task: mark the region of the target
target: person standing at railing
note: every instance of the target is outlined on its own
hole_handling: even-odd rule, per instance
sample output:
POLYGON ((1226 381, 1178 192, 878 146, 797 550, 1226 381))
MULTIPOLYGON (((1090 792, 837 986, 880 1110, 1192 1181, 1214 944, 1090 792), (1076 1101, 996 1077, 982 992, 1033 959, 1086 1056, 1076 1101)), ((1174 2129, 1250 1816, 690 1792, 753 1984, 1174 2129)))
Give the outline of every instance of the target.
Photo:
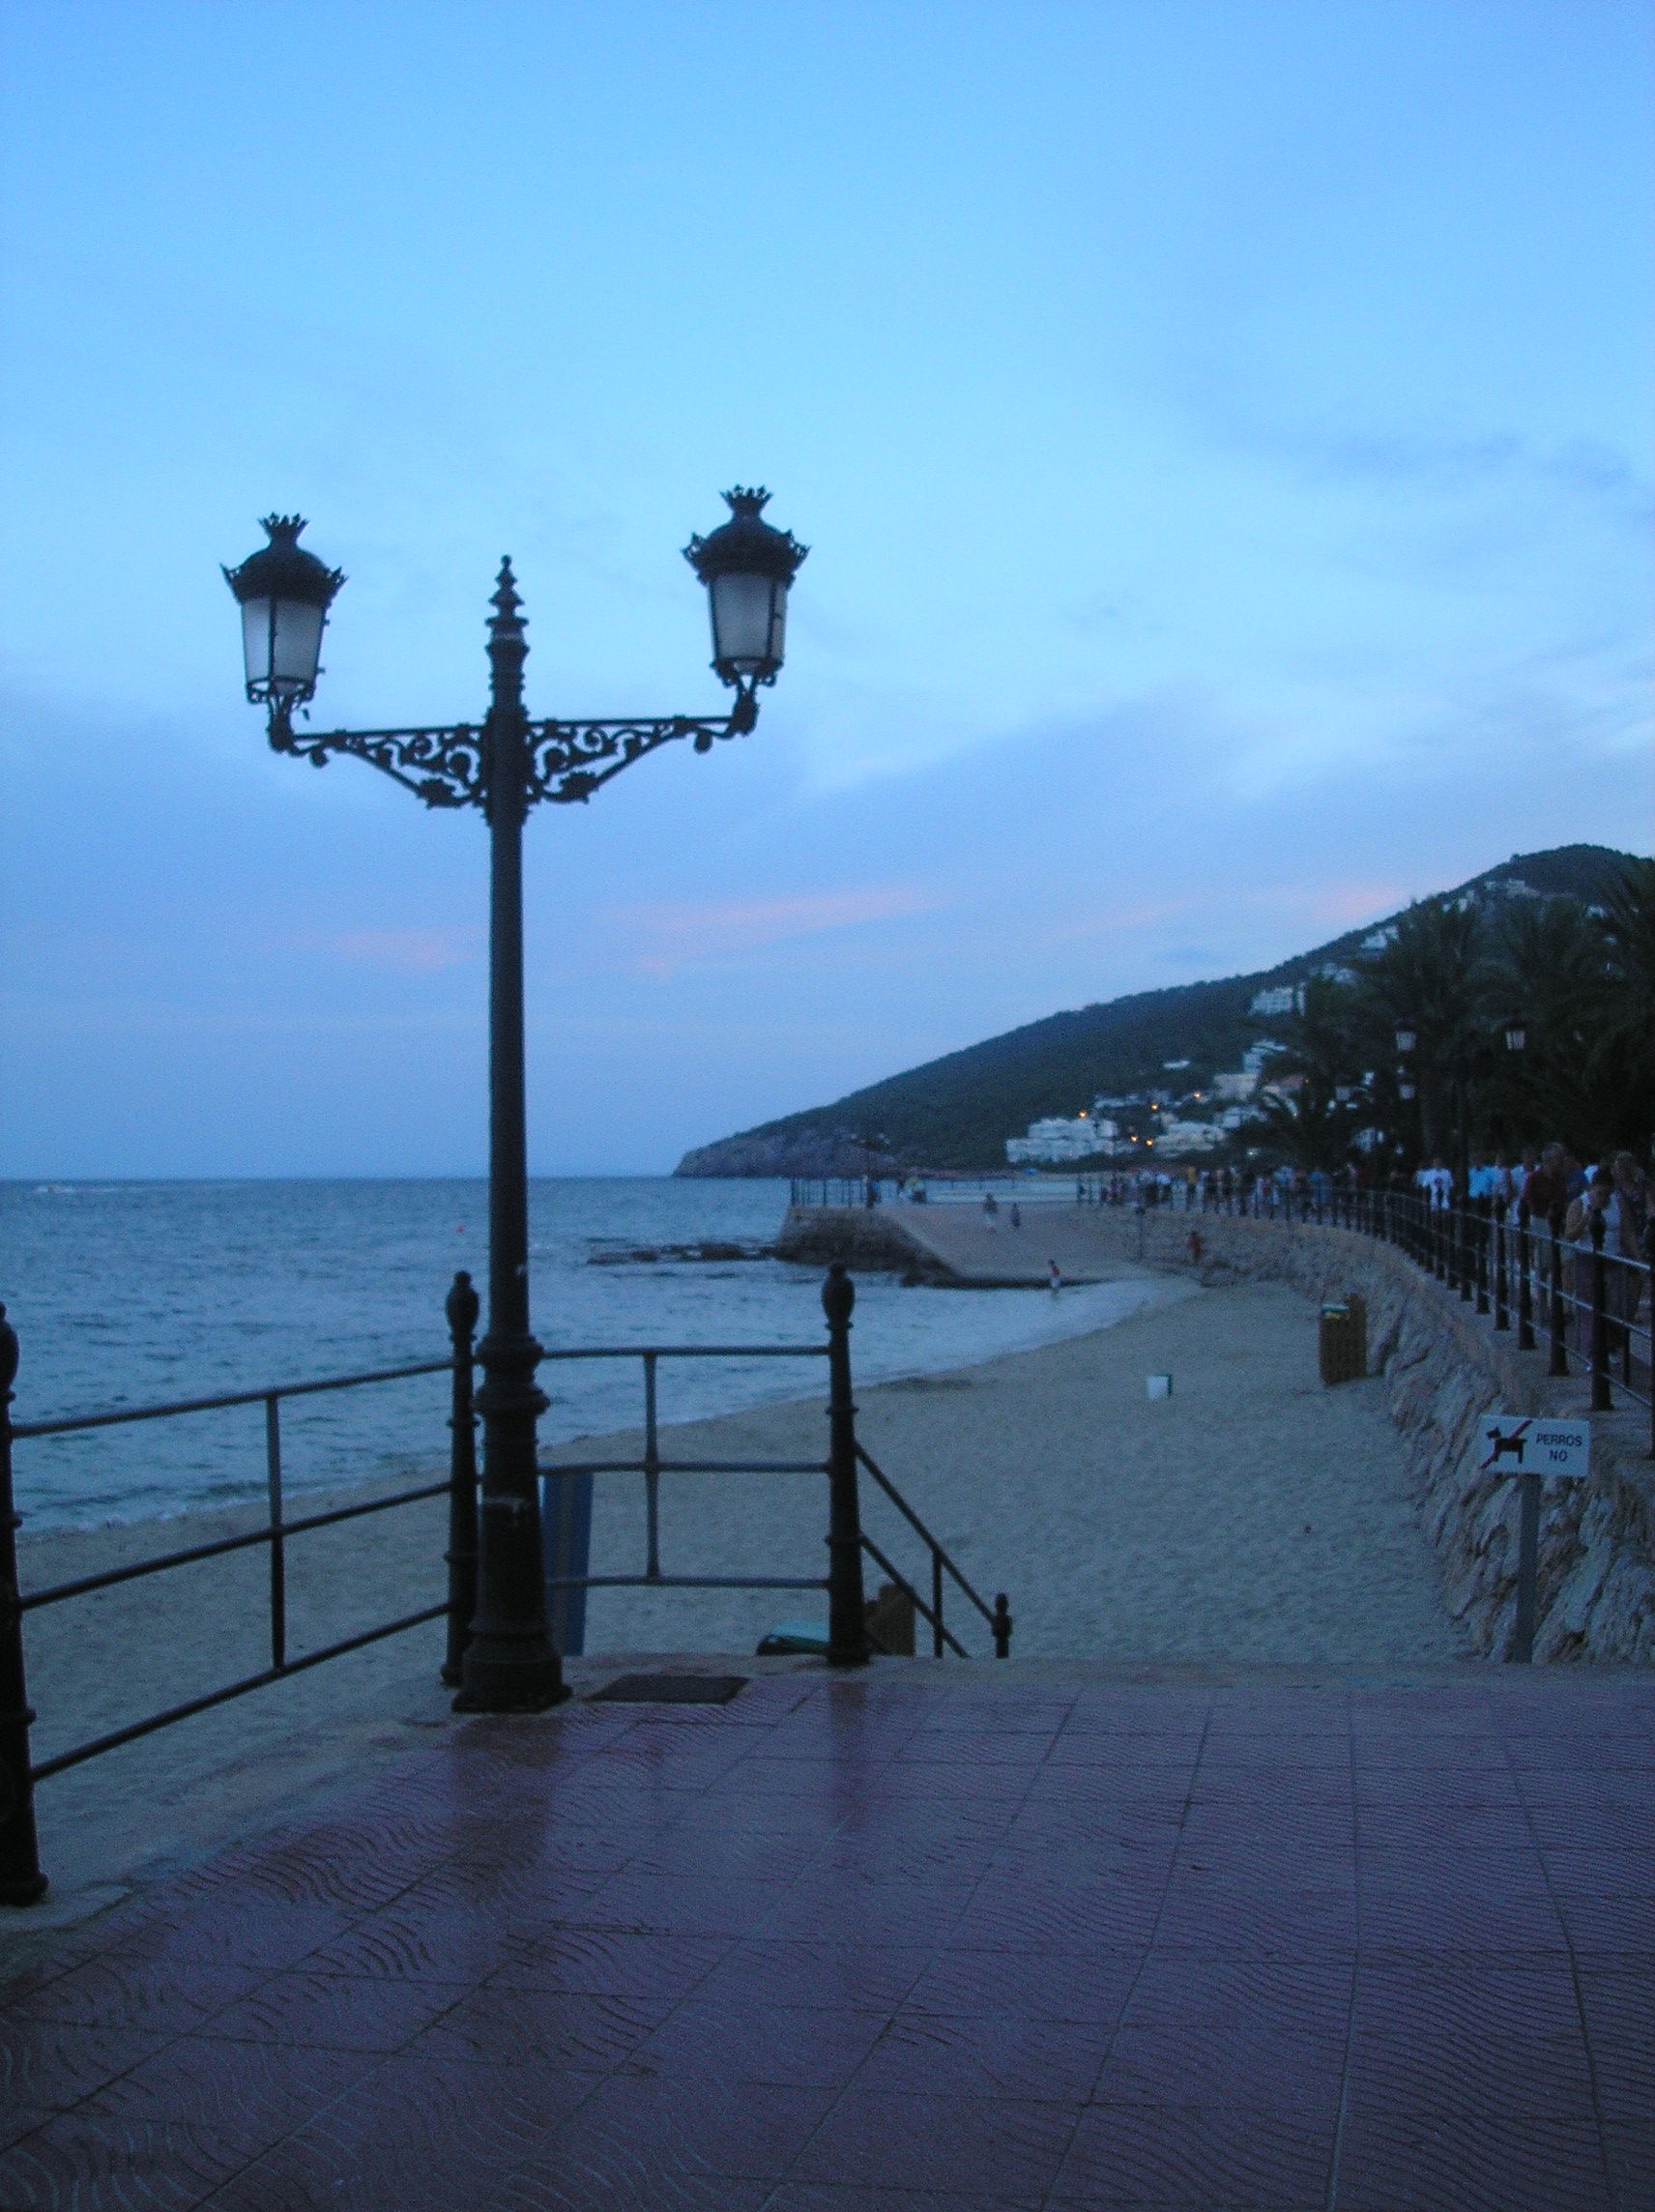
POLYGON ((1609 1289, 1610 1311, 1626 1330, 1635 1328, 1650 1279, 1649 1267, 1655 1263, 1655 1211, 1649 1180, 1632 1152, 1622 1150, 1614 1154, 1611 1164, 1617 1222, 1615 1246, 1621 1265, 1611 1269, 1609 1289))

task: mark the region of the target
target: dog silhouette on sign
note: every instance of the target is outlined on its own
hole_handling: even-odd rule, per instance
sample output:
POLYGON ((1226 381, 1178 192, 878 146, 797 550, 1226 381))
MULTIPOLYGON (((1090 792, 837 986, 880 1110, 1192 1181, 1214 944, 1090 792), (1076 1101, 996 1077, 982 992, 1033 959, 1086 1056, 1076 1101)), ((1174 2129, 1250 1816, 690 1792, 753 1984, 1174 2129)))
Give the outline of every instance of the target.
POLYGON ((1485 1465, 1489 1467, 1496 1466, 1500 1459, 1508 1455, 1514 1457, 1519 1467, 1523 1467, 1524 1459, 1524 1440, 1522 1434, 1500 1435, 1496 1433, 1492 1436, 1493 1449, 1485 1465))

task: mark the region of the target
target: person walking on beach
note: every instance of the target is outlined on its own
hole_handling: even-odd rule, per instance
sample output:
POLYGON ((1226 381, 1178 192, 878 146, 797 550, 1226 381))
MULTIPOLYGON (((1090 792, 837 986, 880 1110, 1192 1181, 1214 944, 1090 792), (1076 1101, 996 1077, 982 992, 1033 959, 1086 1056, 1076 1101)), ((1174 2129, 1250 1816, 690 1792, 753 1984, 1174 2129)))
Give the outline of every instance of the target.
POLYGON ((1019 1205, 1014 1201, 1010 1207, 1008 1215, 1009 1227, 1013 1230, 1020 1230, 1022 1226, 1022 1218, 1019 1205))
POLYGON ((1054 1258, 1049 1263, 1049 1286, 1052 1293, 1056 1294, 1062 1289, 1062 1279, 1059 1266, 1054 1258))
POLYGON ((984 1196, 982 1207, 985 1230, 993 1234, 998 1228, 998 1203, 992 1191, 987 1191, 984 1196))

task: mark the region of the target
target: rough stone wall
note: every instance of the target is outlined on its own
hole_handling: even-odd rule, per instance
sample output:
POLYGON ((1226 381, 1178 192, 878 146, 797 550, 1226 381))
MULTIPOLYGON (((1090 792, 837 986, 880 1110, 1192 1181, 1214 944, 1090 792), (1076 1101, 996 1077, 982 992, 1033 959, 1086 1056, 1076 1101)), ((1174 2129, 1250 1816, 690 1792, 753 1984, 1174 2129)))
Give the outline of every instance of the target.
MULTIPOLYGON (((1475 1472, 1475 1424, 1486 1412, 1585 1414, 1590 1392, 1582 1362, 1571 1348, 1571 1379, 1550 1379, 1545 1352, 1517 1352, 1515 1327, 1504 1333, 1387 1244, 1344 1230, 1169 1211, 1144 1216, 1143 1257, 1152 1264, 1189 1268, 1189 1232, 1202 1233, 1204 1279, 1215 1283, 1236 1275, 1285 1282, 1318 1302, 1359 1291, 1367 1301, 1369 1372, 1385 1378, 1391 1415, 1405 1439, 1415 1502, 1438 1557, 1448 1604, 1482 1653, 1497 1658, 1507 1649, 1515 1609, 1519 1485, 1475 1472)), ((1549 1485, 1541 1524, 1536 1660, 1655 1663, 1655 1462, 1650 1459, 1648 1412, 1616 1390, 1616 1412, 1593 1415, 1592 1472, 1586 1481, 1549 1485)), ((1138 1224, 1133 1215, 1105 1208, 1097 1214, 1099 1233, 1126 1258, 1139 1254, 1138 1224)))
POLYGON ((840 1259, 851 1266, 898 1271, 910 1282, 948 1282, 949 1271, 916 1240, 912 1239, 887 1208, 818 1208, 790 1207, 774 1249, 778 1258, 801 1264, 824 1266, 840 1259))

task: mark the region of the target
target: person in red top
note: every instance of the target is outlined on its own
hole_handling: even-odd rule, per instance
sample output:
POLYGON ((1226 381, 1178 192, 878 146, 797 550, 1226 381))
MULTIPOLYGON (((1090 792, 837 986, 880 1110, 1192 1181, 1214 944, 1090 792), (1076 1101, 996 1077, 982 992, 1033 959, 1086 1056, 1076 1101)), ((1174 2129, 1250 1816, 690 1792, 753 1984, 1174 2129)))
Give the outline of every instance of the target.
POLYGON ((1538 1166, 1524 1179, 1522 1196, 1534 1221, 1550 1221, 1553 1214, 1566 1210, 1571 1199, 1585 1185, 1583 1172, 1562 1145, 1554 1142, 1544 1148, 1538 1166))

